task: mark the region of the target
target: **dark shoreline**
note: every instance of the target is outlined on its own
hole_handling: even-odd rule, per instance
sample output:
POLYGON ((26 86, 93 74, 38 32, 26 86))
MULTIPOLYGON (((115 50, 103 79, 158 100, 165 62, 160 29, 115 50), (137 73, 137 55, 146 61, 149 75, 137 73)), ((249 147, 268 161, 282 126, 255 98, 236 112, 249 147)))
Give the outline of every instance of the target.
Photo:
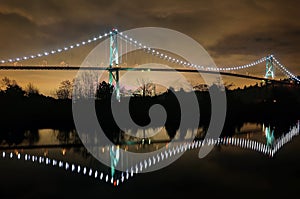
MULTIPOLYGON (((224 129, 229 129, 233 126, 247 122, 259 123, 263 122, 270 125, 274 124, 278 125, 288 123, 292 123, 300 118, 300 87, 296 85, 292 87, 288 87, 283 85, 267 85, 262 87, 256 86, 240 89, 226 91, 227 101, 226 121, 224 129)), ((72 99, 67 99, 63 100, 46 97, 42 95, 24 96, 19 97, 2 94, 0 97, 0 107, 1 111, 0 118, 1 123, 0 127, 3 131, 21 129, 38 129, 42 128, 65 129, 75 129, 72 111, 72 99)), ((150 107, 156 104, 163 106, 167 113, 167 120, 165 125, 174 131, 178 129, 181 115, 180 106, 173 92, 167 92, 160 95, 151 97, 149 96, 136 96, 130 98, 129 110, 132 118, 135 123, 141 126, 147 125, 150 121, 148 112, 150 107)), ((106 97, 95 101, 95 108, 99 122, 103 127, 117 130, 118 128, 113 118, 111 111, 111 97, 106 97)), ((199 103, 200 115, 199 127, 207 128, 210 122, 211 110, 211 105, 208 91, 195 91, 199 103)), ((89 100, 82 100, 75 103, 89 103, 89 100)), ((191 94, 182 91, 177 91, 186 96, 191 94)), ((123 106, 121 98, 121 102, 117 102, 117 106, 123 106)))

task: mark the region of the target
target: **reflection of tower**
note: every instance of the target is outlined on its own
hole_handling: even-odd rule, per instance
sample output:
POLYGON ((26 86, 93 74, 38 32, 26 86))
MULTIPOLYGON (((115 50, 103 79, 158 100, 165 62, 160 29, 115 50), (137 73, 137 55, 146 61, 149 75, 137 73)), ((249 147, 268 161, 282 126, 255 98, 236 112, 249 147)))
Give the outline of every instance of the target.
POLYGON ((274 142, 274 130, 271 131, 270 127, 266 127, 265 129, 265 133, 267 144, 267 146, 272 146, 274 142))
POLYGON ((110 147, 110 151, 111 167, 111 176, 113 177, 115 173, 115 169, 119 161, 120 156, 119 153, 119 146, 115 147, 116 146, 112 146, 110 147))
POLYGON ((271 56, 267 56, 266 59, 266 71, 265 78, 267 78, 271 77, 273 80, 275 76, 275 68, 273 62, 273 57, 271 56))

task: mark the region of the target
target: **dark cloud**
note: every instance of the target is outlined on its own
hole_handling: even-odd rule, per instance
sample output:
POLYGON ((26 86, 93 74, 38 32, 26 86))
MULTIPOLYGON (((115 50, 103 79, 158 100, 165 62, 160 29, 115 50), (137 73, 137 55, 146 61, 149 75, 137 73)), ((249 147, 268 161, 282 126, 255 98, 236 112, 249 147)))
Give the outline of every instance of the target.
POLYGON ((294 53, 298 53, 300 50, 300 37, 299 39, 300 26, 283 26, 275 28, 271 27, 262 29, 259 28, 252 31, 248 31, 236 33, 229 35, 224 37, 212 46, 207 49, 216 56, 221 56, 234 54, 239 55, 257 55, 255 56, 265 55, 269 53, 275 53, 279 54, 283 56, 287 54, 294 53))
MULTIPOLYGON (((291 44, 292 42, 280 38, 279 36, 292 32, 299 33, 299 29, 293 29, 299 25, 298 3, 294 1, 262 1, 256 0, 242 1, 238 0, 222 1, 213 0, 209 1, 187 0, 189 1, 173 0, 158 1, 120 0, 74 0, 70 1, 64 0, 49 0, 45 1, 35 0, 22 1, 16 0, 0 1, 0 23, 5 30, 1 30, 0 39, 7 42, 0 42, 8 46, 15 46, 8 44, 8 38, 14 38, 14 42, 26 47, 28 43, 31 43, 31 48, 37 50, 41 47, 48 48, 61 44, 66 44, 87 38, 92 35, 98 34, 116 26, 120 29, 124 30, 137 27, 146 26, 159 26, 176 29, 195 38, 205 46, 216 52, 225 53, 250 50, 250 52, 257 51, 253 48, 259 47, 261 53, 265 43, 270 43, 270 47, 278 45, 278 40, 284 40, 283 43, 291 44), (277 26, 281 27, 285 24, 292 28, 285 32, 276 29, 277 26), (226 48, 229 42, 231 49, 226 48), (246 41, 250 45, 244 45, 246 41)), ((1 57, 10 56, 13 49, 9 47, 6 51, 0 50, 1 57)), ((23 47, 16 51, 21 52, 23 47)), ((25 53, 28 49, 24 48, 25 53)))
MULTIPOLYGON (((207 48, 210 53, 218 65, 229 66, 246 64, 265 56, 272 54, 284 65, 291 71, 296 74, 300 73, 299 66, 300 60, 299 53, 300 49, 299 26, 282 25, 282 26, 271 27, 265 28, 261 28, 250 31, 241 32, 226 36, 221 39, 213 45, 207 48)), ((260 64, 262 65, 252 68, 249 72, 254 75, 260 75, 264 73, 264 64, 260 64)), ((276 76, 281 78, 286 76, 278 70, 276 72, 276 76)))

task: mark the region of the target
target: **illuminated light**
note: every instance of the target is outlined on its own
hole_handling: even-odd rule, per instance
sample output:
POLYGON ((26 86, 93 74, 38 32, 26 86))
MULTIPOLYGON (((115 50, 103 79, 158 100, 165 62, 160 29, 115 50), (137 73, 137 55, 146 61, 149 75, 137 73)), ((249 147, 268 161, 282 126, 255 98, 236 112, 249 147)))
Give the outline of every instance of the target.
POLYGON ((16 58, 16 61, 20 61, 20 58, 16 58))
POLYGON ((91 43, 91 40, 90 39, 86 42, 91 43))
POLYGON ((46 165, 48 165, 50 161, 48 160, 50 159, 46 158, 46 165))
POLYGON ((95 37, 92 39, 95 41, 98 39, 95 37))
POLYGON ((117 181, 114 181, 113 185, 116 186, 117 186, 117 181))
POLYGON ((131 41, 134 39, 130 38, 128 39, 131 41))
POLYGON ((65 164, 65 169, 68 170, 69 168, 69 163, 67 161, 65 164))
MULTIPOLYGON (((106 33, 103 35, 106 37, 109 35, 106 33)), ((102 37, 100 34, 99 38, 101 39, 102 37)))
POLYGON ((83 174, 86 174, 86 167, 84 167, 83 172, 83 174))
POLYGON ((83 41, 81 44, 84 45, 87 43, 83 41))
POLYGON ((79 47, 81 45, 78 43, 77 42, 76 47, 79 47))
POLYGON ((126 179, 130 178, 129 177, 129 174, 127 170, 126 175, 126 179))
POLYGON ((20 159, 21 157, 20 153, 19 155, 18 153, 17 158, 20 159))
POLYGON ((73 163, 71 166, 71 171, 73 172, 75 169, 75 165, 73 163))
MULTIPOLYGON (((63 167, 63 162, 61 161, 59 161, 59 167, 63 167)), ((46 158, 46 165, 47 163, 47 159, 49 158, 46 158)))
POLYGON ((97 178, 98 174, 98 173, 97 169, 94 174, 94 177, 97 178))
MULTIPOLYGON (((25 158, 23 158, 27 161, 28 160, 28 156, 29 155, 25 154, 25 158)), ((4 156, 5 158, 5 153, 4 156)))
POLYGON ((142 46, 141 42, 140 44, 139 42, 139 46, 142 46))
POLYGON ((143 167, 143 165, 140 161, 140 171, 142 171, 143 167))
MULTIPOLYGON (((131 176, 132 178, 134 173, 132 166, 131 168, 131 174, 130 172, 131 176)), ((149 164, 149 166, 150 166, 150 165, 149 164)))
POLYGON ((111 181, 110 181, 112 185, 114 182, 114 180, 112 176, 111 178, 111 181))
POLYGON ((104 179, 103 178, 103 173, 101 172, 100 176, 100 180, 104 179))
POLYGON ((2 152, 2 157, 5 158, 6 154, 5 152, 2 152))
POLYGON ((27 57, 23 57, 24 60, 27 60, 29 58, 27 57))
POLYGON ((7 60, 10 62, 13 62, 13 60, 11 59, 7 60))
POLYGON ((144 160, 144 168, 146 169, 148 165, 146 160, 144 160))
POLYGON ((89 176, 91 176, 93 172, 92 173, 92 169, 90 169, 89 172, 89 176))
POLYGON ((168 154, 166 150, 164 153, 166 153, 164 155, 166 159, 168 158, 168 154))
POLYGON ((52 50, 51 52, 52 54, 56 53, 56 51, 52 50))
POLYGON ((144 45, 143 48, 146 49, 148 47, 144 45))
POLYGON ((1 63, 5 63, 5 60, 1 60, 1 63))
POLYGON ((55 160, 52 161, 53 165, 53 166, 57 165, 57 161, 55 160))
POLYGON ((173 147, 172 153, 173 151, 173 155, 176 155, 176 151, 173 147))
POLYGON ((45 57, 46 56, 50 54, 48 52, 44 52, 45 57))
POLYGON ((108 175, 107 174, 105 180, 107 183, 108 179, 108 175))
POLYGON ((73 46, 72 44, 70 47, 71 49, 75 47, 73 46))
POLYGON ((67 51, 68 49, 68 47, 64 47, 64 50, 67 51))

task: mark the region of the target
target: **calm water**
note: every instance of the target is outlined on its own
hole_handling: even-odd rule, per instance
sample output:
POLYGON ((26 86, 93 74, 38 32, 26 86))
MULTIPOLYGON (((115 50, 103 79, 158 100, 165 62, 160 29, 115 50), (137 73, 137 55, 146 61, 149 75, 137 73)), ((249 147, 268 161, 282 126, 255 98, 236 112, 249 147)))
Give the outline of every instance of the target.
MULTIPOLYGON (((222 178, 221 182, 231 184, 243 182, 247 186, 251 186, 255 190, 265 191, 263 187, 256 187, 255 182, 260 179, 267 185, 258 184, 261 186, 266 186, 266 190, 273 190, 273 185, 268 180, 261 176, 261 171, 256 173, 255 167, 259 170, 264 170, 268 164, 272 172, 280 164, 276 162, 277 156, 271 158, 266 155, 255 150, 223 143, 218 143, 207 157, 203 159, 198 159, 197 155, 198 149, 196 145, 187 150, 182 157, 170 166, 159 171, 143 174, 131 177, 130 169, 134 169, 135 162, 131 162, 120 154, 118 161, 124 168, 128 168, 130 172, 112 172, 111 168, 100 163, 83 147, 79 138, 75 130, 41 129, 33 130, 7 131, 2 133, 1 141, 1 168, 0 173, 3 178, 9 181, 1 184, 5 187, 15 182, 22 183, 27 176, 37 172, 42 176, 51 179, 51 184, 62 180, 68 182, 71 187, 75 185, 66 178, 74 179, 79 184, 86 182, 94 188, 94 186, 99 186, 103 189, 109 189, 118 182, 120 193, 125 189, 133 190, 135 187, 143 190, 141 182, 145 185, 156 183, 160 179, 175 186, 173 182, 179 182, 183 181, 191 187, 195 186, 190 183, 197 183, 196 176, 201 177, 199 186, 204 186, 207 190, 212 189, 208 184, 214 184, 222 178), (255 160, 256 164, 250 163, 244 166, 240 161, 250 161, 251 159, 255 160), (191 178, 191 182, 184 177, 184 173, 191 178), (247 174, 246 170, 241 170, 241 167, 249 171, 253 176, 247 174), (207 187, 201 183, 208 182, 207 187), (111 177, 112 173, 114 176, 113 181, 111 177), (213 174, 208 177, 208 173, 213 174), (52 178, 57 175, 57 179, 52 178), (16 170, 18 174, 14 173, 16 170), (123 177, 124 182, 121 181, 123 177)), ((244 123, 233 128, 232 136, 223 136, 224 140, 230 137, 241 139, 256 141, 267 146, 274 147, 274 143, 285 135, 290 130, 291 126, 273 126, 262 123, 244 123)), ((164 127, 159 133, 146 139, 157 129, 139 130, 135 133, 140 137, 146 137, 137 139, 130 136, 121 136, 117 137, 119 147, 125 150, 140 153, 155 151, 164 147, 171 150, 170 137, 164 127)), ((198 141, 202 141, 205 134, 204 130, 201 128, 193 131, 189 130, 183 133, 177 133, 173 140, 180 140, 182 146, 188 146, 178 138, 180 137, 188 140, 193 139, 198 141)), ((111 157, 111 146, 100 146, 99 151, 100 155, 113 159, 117 157, 111 157)), ((26 197, 39 197, 29 191, 26 197)), ((37 182, 42 179, 35 179, 32 186, 37 186, 37 182)), ((297 136, 295 140, 287 144, 293 147, 293 143, 297 141, 297 136)), ((298 157, 292 159, 297 166, 298 157)), ((50 190, 49 193, 43 193, 49 196, 54 196, 50 190)), ((180 188, 188 189, 187 185, 180 188)), ((91 189, 86 187, 82 185, 84 189, 91 189)), ((223 185, 218 182, 218 187, 223 185)), ((61 193, 67 194, 61 189, 61 193)), ((43 189, 41 192, 48 192, 43 189)), ((42 180, 44 184, 46 180, 42 180)), ((60 186, 68 186, 64 184, 60 186)))

